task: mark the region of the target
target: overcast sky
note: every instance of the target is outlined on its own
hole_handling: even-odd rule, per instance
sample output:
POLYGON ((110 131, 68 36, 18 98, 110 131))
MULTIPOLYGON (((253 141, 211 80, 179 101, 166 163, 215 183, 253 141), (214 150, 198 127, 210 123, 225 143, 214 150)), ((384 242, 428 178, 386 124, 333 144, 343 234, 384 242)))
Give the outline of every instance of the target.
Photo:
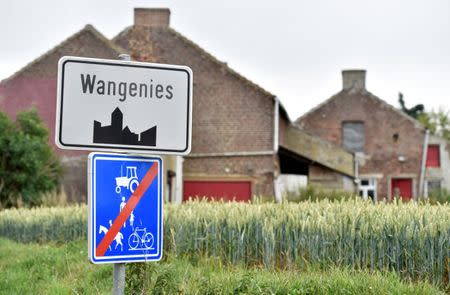
POLYGON ((171 26, 241 74, 279 97, 293 120, 342 89, 341 69, 360 68, 367 70, 367 89, 397 107, 398 92, 403 92, 407 106, 423 102, 427 109, 442 107, 450 110, 450 0, 417 1, 413 0, 289 0, 266 1, 246 0, 209 1, 205 0, 151 1, 106 0, 48 1, 3 0, 0 15, 0 79, 6 78, 89 23, 110 39, 133 22, 133 7, 167 7, 171 9, 171 26))

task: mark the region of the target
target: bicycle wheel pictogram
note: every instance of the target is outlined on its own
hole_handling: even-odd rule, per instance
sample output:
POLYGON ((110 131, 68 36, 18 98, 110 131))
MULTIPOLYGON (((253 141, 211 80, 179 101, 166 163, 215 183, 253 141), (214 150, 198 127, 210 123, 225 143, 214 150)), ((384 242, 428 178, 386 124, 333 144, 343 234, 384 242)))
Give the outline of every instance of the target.
POLYGON ((153 249, 154 241, 154 237, 152 233, 151 232, 147 232, 146 228, 140 228, 136 227, 133 233, 129 236, 128 240, 129 250, 148 250, 153 249))
POLYGON ((151 248, 153 247, 154 239, 153 235, 150 233, 146 233, 143 238, 142 241, 143 246, 147 249, 151 248))
POLYGON ((137 249, 140 243, 140 239, 139 235, 135 232, 134 232, 129 236, 128 241, 128 243, 130 250, 134 250, 137 249))

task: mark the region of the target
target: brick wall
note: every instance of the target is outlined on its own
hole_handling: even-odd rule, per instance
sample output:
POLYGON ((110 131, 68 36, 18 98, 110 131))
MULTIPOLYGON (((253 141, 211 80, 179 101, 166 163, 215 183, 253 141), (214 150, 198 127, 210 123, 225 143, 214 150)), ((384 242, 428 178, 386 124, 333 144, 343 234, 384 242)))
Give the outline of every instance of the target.
POLYGON ((267 196, 274 197, 273 180, 273 172, 276 168, 276 157, 272 156, 240 156, 238 157, 206 157, 186 158, 183 167, 185 179, 218 180, 232 179, 241 180, 247 180, 252 182, 252 194, 259 196, 267 196))
POLYGON ((134 26, 114 39, 119 45, 130 50, 134 59, 153 62, 187 65, 193 70, 193 122, 192 153, 248 152, 253 151, 265 151, 273 149, 273 125, 274 105, 273 96, 246 80, 229 69, 225 64, 218 61, 196 45, 179 34, 169 28, 134 26))
POLYGON ((87 156, 80 156, 78 157, 72 157, 63 161, 63 166, 64 172, 62 182, 62 187, 68 197, 68 201, 73 202, 83 203, 87 202, 87 156))
MULTIPOLYGON (((390 106, 365 90, 357 91, 351 89, 340 92, 325 103, 297 120, 297 124, 306 130, 324 139, 342 145, 342 132, 341 127, 343 121, 364 121, 365 141, 364 151, 365 155, 359 169, 359 174, 381 174, 382 178, 378 182, 378 198, 388 195, 389 178, 404 175, 413 176, 419 179, 424 133, 423 129, 407 117, 400 114, 390 106), (404 156, 407 160, 403 162, 398 161, 399 156, 404 156)), ((416 192, 418 183, 416 180, 416 192)))
MULTIPOLYGON (((258 195, 274 196, 273 175, 275 168, 273 156, 206 156, 213 154, 226 154, 268 151, 273 150, 273 142, 274 96, 233 71, 224 63, 219 61, 197 45, 167 26, 152 26, 136 24, 119 34, 114 40, 118 45, 129 50, 134 60, 173 64, 187 65, 193 70, 193 115, 192 148, 191 155, 201 155, 201 157, 187 157, 183 165, 185 179, 195 178, 200 179, 249 178, 252 182, 252 193, 258 195)), ((148 17, 152 17, 153 13, 149 12, 148 17)))
POLYGON ((323 189, 339 191, 343 191, 354 192, 355 190, 353 182, 353 179, 349 177, 332 170, 320 165, 313 165, 315 164, 309 166, 308 180, 308 184, 319 187, 323 189))
POLYGON ((17 113, 34 107, 43 121, 50 131, 48 142, 63 161, 64 173, 62 180, 63 187, 67 194, 69 201, 85 202, 86 198, 86 164, 88 151, 77 151, 63 150, 56 148, 54 141, 55 133, 57 77, 57 68, 58 60, 64 55, 104 58, 117 58, 118 51, 110 47, 107 40, 90 26, 86 26, 85 28, 42 56, 31 63, 8 79, 0 82, 0 109, 14 119, 17 113))
POLYGON ((58 61, 61 57, 66 55, 77 56, 103 58, 117 58, 117 52, 104 43, 91 26, 87 27, 47 53, 42 56, 8 79, 0 82, 0 110, 7 113, 11 118, 15 118, 16 114, 21 111, 35 107, 39 115, 50 130, 49 143, 59 155, 69 157, 87 153, 86 152, 63 150, 56 148, 54 141, 55 131, 56 94, 57 84, 57 67, 58 61))
POLYGON ((280 116, 279 121, 279 145, 283 145, 286 143, 286 139, 285 141, 287 130, 288 128, 291 123, 286 119, 280 116))

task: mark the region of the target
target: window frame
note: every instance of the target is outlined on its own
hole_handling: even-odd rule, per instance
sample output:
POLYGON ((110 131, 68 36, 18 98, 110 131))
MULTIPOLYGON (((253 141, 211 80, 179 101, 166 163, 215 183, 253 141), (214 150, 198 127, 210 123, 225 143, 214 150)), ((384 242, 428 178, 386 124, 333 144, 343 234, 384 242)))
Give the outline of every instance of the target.
POLYGON ((429 182, 439 182, 439 189, 442 189, 443 187, 443 179, 436 179, 432 178, 434 179, 425 179, 424 188, 424 196, 428 198, 431 191, 429 191, 429 182))
POLYGON ((364 121, 356 120, 349 120, 347 121, 342 121, 341 124, 341 146, 345 149, 354 153, 364 153, 365 149, 366 140, 365 131, 365 123, 364 121), (362 127, 362 139, 361 150, 354 150, 345 145, 345 138, 344 136, 345 132, 345 128, 344 128, 346 124, 360 124, 362 127))
POLYGON ((365 200, 369 199, 369 190, 373 190, 374 192, 374 196, 373 201, 377 201, 377 178, 369 177, 365 177, 360 179, 358 187, 358 194, 365 200), (363 180, 364 181, 368 181, 368 184, 366 185, 362 185, 363 180), (362 195, 360 194, 362 191, 362 195))

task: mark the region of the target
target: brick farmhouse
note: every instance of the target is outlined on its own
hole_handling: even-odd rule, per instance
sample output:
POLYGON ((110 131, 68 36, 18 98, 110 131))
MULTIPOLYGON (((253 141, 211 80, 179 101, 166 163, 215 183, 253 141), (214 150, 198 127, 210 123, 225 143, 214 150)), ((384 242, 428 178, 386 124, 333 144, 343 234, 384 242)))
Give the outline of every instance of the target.
POLYGON ((361 196, 378 200, 400 196, 406 199, 417 198, 427 194, 434 188, 445 188, 450 189, 450 144, 443 139, 429 134, 421 124, 366 90, 365 83, 366 72, 362 70, 350 70, 342 72, 343 78, 343 89, 296 120, 296 124, 301 128, 325 140, 341 146, 350 152, 355 153, 355 177, 359 180, 358 191, 361 196))
POLYGON ((129 54, 132 60, 147 62, 188 65, 194 72, 192 152, 187 157, 165 156, 165 169, 166 197, 168 201, 180 202, 196 195, 208 197, 249 201, 255 196, 263 196, 281 198, 284 190, 294 184, 299 184, 307 178, 310 183, 317 183, 327 188, 354 190, 354 155, 336 144, 319 138, 306 130, 302 130, 292 124, 284 108, 277 97, 244 77, 191 41, 170 27, 170 11, 166 9, 147 9, 137 8, 134 12, 134 24, 121 32, 111 40, 107 39, 93 27, 89 25, 0 83, 0 109, 13 118, 19 111, 35 107, 51 131, 50 142, 67 167, 63 181, 65 189, 71 197, 84 195, 86 190, 86 152, 78 151, 58 150, 54 145, 57 62, 64 55, 114 59, 120 54, 129 54))

